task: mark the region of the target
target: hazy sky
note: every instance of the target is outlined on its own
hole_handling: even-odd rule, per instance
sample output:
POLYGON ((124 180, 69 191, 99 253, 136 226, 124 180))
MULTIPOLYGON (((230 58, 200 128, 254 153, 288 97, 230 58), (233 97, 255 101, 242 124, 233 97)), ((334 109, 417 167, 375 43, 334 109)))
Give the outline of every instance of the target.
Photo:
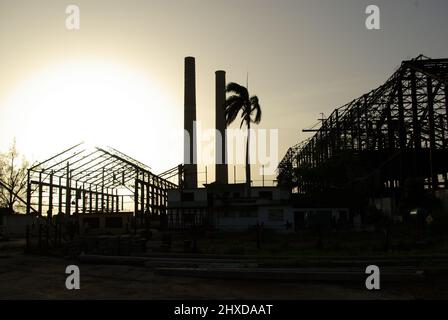
MULTIPOLYGON (((309 0, 305 1, 267 0, 146 0, 98 1, 0 0, 0 150, 5 150, 14 135, 20 148, 29 158, 44 159, 88 137, 97 136, 95 140, 123 151, 146 163, 157 173, 182 162, 182 141, 173 142, 156 135, 160 127, 178 129, 183 127, 183 58, 189 55, 196 57, 198 119, 208 128, 214 127, 214 70, 227 70, 227 80, 245 84, 248 71, 250 92, 259 96, 264 118, 259 127, 279 129, 279 160, 288 148, 308 136, 300 131, 316 123, 321 111, 325 114, 383 83, 399 65, 402 60, 414 57, 421 53, 434 58, 448 57, 446 34, 448 30, 448 1, 444 0, 368 0, 309 0), (68 4, 79 5, 81 13, 81 28, 77 32, 65 29, 65 9, 68 4), (381 30, 367 30, 364 23, 366 18, 365 9, 368 4, 378 5, 381 11, 381 30), (83 90, 84 97, 78 97, 73 88, 83 90), (73 81, 69 87, 64 86, 64 81, 73 81)), ((242 167, 239 171, 240 180, 244 177, 242 167)), ((260 179, 255 169, 253 179, 260 179)))

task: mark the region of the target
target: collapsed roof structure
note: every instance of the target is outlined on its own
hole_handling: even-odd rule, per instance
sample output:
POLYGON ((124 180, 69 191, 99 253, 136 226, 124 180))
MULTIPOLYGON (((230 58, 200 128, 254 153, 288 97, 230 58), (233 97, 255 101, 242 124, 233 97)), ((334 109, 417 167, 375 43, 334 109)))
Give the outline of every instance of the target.
POLYGON ((290 148, 278 166, 278 177, 279 183, 304 193, 340 187, 354 180, 374 178, 380 183, 383 190, 400 190, 408 179, 421 179, 426 189, 448 188, 448 59, 432 59, 421 55, 411 60, 403 61, 401 65, 383 85, 336 109, 326 119, 322 119, 320 128, 306 131, 316 131, 313 136, 290 148), (364 177, 354 174, 352 178, 339 181, 331 180, 330 173, 337 171, 349 171, 350 161, 341 161, 342 158, 347 159, 357 158, 362 168, 370 170, 364 177), (340 163, 337 167, 329 165, 332 161, 340 163), (303 170, 308 170, 308 174, 303 174, 303 170))
POLYGON ((150 167, 119 151, 110 147, 104 148, 96 147, 90 148, 85 143, 80 143, 35 165, 28 169, 27 201, 27 214, 34 213, 50 217, 54 214, 59 213, 69 215, 75 213, 109 213, 128 212, 154 214, 160 214, 165 212, 167 196, 167 189, 177 187, 178 167, 173 168, 159 175, 152 173, 150 167))

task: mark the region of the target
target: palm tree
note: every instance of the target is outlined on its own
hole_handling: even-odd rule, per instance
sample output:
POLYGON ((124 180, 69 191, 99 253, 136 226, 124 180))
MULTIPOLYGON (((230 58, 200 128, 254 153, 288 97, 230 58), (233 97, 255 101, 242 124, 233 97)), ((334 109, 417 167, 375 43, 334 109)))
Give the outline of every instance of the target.
POLYGON ((247 88, 236 83, 232 82, 227 85, 226 90, 227 93, 232 93, 232 95, 227 98, 224 105, 225 109, 226 123, 227 127, 235 120, 240 112, 241 110, 241 118, 240 129, 244 123, 248 129, 246 148, 246 183, 249 188, 251 183, 251 179, 249 157, 250 129, 250 124, 253 123, 258 124, 261 119, 261 109, 259 104, 259 100, 257 96, 250 96, 247 88))

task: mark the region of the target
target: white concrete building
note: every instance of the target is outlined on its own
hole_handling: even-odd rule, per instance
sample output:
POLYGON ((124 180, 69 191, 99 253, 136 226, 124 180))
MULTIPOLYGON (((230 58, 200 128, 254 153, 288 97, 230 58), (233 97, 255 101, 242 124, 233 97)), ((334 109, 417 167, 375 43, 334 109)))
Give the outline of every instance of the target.
POLYGON ((168 226, 173 229, 184 229, 196 225, 207 225, 223 231, 242 231, 257 225, 280 232, 292 232, 318 224, 326 224, 331 225, 332 221, 348 220, 348 208, 305 208, 295 207, 291 204, 289 192, 276 187, 251 187, 248 192, 245 184, 208 184, 205 188, 187 189, 182 190, 176 189, 168 190, 168 226))

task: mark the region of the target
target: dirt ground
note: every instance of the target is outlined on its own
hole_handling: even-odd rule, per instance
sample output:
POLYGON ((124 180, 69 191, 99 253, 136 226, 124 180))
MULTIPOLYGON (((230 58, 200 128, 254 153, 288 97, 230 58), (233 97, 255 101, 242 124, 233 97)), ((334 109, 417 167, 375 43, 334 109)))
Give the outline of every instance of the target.
POLYGON ((19 248, 0 248, 0 299, 275 299, 410 299, 448 299, 448 279, 427 280, 418 283, 384 284, 380 291, 369 291, 364 288, 364 283, 356 284, 306 283, 295 282, 220 280, 179 277, 167 277, 155 275, 150 268, 131 266, 80 264, 76 261, 71 261, 60 258, 46 257, 23 254, 19 248), (65 285, 65 267, 70 264, 75 264, 80 267, 81 290, 66 290, 65 285))

